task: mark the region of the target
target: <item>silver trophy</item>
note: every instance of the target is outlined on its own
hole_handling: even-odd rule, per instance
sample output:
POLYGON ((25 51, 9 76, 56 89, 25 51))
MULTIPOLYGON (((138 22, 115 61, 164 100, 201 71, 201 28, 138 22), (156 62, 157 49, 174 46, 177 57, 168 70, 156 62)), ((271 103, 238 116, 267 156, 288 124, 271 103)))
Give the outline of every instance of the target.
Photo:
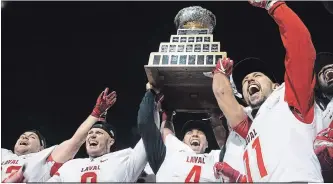
POLYGON ((210 109, 217 107, 217 103, 212 91, 212 79, 207 77, 207 73, 211 72, 214 68, 218 59, 227 56, 227 52, 220 52, 220 42, 214 42, 212 33, 216 24, 216 18, 212 12, 199 6, 191 6, 183 9, 179 11, 174 20, 177 30, 177 35, 171 35, 170 42, 164 42, 160 43, 159 52, 152 52, 150 55, 148 65, 144 65, 148 81, 152 84, 163 89, 164 94, 168 100, 168 105, 178 112, 192 112, 196 113, 205 112, 210 109))

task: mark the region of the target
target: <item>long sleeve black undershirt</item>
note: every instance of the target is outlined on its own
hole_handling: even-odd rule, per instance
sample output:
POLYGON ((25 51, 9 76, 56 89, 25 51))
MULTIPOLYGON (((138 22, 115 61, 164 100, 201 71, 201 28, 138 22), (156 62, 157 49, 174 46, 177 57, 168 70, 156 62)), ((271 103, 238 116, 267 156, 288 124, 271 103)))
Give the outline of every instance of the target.
POLYGON ((162 136, 154 121, 154 114, 155 96, 153 92, 147 91, 140 104, 140 107, 138 113, 138 129, 143 141, 147 155, 148 161, 154 173, 156 174, 164 160, 166 153, 166 148, 162 138, 162 136))

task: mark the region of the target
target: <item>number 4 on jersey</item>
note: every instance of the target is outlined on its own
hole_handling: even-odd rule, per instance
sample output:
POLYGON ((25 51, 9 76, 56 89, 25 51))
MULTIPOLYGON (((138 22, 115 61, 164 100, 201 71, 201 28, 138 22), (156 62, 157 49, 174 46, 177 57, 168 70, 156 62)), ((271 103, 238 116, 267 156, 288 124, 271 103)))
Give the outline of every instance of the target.
POLYGON ((193 182, 197 182, 195 183, 199 182, 201 173, 201 166, 196 165, 195 164, 189 173, 185 180, 185 183, 193 182), (193 177, 194 175, 194 179, 192 182, 191 180, 193 177))

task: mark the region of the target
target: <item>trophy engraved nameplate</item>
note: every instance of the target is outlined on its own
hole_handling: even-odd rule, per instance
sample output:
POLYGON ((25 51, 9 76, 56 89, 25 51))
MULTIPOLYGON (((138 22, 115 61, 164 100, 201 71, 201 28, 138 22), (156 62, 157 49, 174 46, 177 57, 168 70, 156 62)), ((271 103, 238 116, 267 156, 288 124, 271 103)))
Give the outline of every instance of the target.
POLYGON ((220 42, 213 41, 213 30, 216 24, 216 17, 208 10, 198 6, 194 6, 185 8, 179 11, 174 20, 177 30, 177 35, 171 35, 170 42, 161 42, 157 52, 151 52, 149 59, 148 64, 144 66, 147 76, 149 82, 158 87, 162 88, 162 91, 168 101, 168 106, 179 112, 205 112, 210 109, 218 106, 212 90, 212 79, 202 74, 206 72, 211 72, 214 68, 218 59, 226 57, 227 53, 220 51, 221 47, 220 42))

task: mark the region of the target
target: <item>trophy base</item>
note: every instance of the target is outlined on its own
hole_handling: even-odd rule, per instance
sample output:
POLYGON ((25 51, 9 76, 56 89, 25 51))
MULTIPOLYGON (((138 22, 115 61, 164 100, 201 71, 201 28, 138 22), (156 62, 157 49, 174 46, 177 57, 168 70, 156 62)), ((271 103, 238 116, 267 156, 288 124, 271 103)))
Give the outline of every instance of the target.
POLYGON ((177 112, 198 113, 203 113, 207 112, 211 109, 218 108, 218 106, 212 90, 212 78, 207 77, 202 73, 212 71, 214 68, 214 66, 157 66, 145 65, 145 69, 147 76, 149 82, 155 86, 162 89, 164 95, 167 102, 168 106, 177 112))

